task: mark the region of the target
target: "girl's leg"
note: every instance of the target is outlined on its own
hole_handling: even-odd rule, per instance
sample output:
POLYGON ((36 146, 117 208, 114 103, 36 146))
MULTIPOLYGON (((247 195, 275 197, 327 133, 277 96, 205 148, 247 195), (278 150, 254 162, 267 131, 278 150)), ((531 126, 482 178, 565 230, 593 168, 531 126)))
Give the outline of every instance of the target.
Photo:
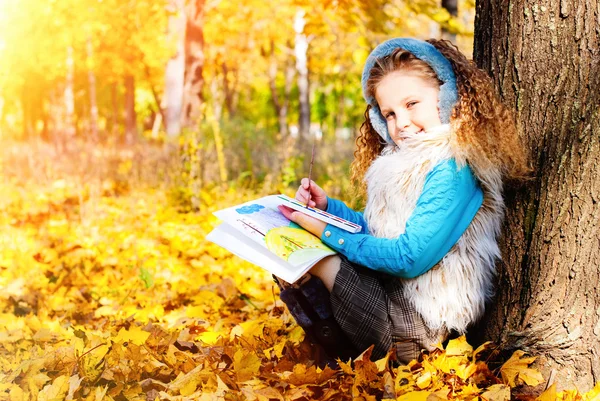
POLYGON ((334 256, 329 256, 323 259, 313 266, 309 272, 312 275, 319 277, 329 292, 332 291, 336 276, 340 269, 341 260, 339 256, 333 255, 334 256))
MULTIPOLYGON (((306 333, 308 338, 312 343, 321 345, 326 353, 332 358, 341 358, 345 360, 356 357, 358 354, 344 332, 340 328, 333 315, 330 298, 330 292, 333 287, 336 275, 339 270, 341 261, 338 256, 330 256, 318 262, 305 277, 301 279, 293 285, 280 285, 280 298, 287 306, 291 314, 306 333)), ((335 363, 331 358, 330 362, 334 367, 335 363)))

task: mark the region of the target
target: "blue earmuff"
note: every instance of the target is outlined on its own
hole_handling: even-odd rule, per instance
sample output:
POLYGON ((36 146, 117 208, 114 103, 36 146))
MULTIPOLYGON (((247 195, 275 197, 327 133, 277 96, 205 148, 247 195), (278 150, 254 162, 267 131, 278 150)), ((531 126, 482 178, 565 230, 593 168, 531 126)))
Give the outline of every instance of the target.
POLYGON ((450 62, 431 44, 420 40, 409 38, 395 38, 387 41, 379 45, 371 52, 366 61, 362 75, 362 83, 363 95, 367 103, 371 105, 369 116, 371 123, 373 127, 381 137, 389 143, 393 143, 387 129, 387 124, 385 119, 382 114, 376 101, 372 96, 368 97, 366 91, 366 87, 370 72, 378 59, 390 54, 397 48, 401 48, 412 53, 416 57, 425 62, 434 70, 438 77, 443 83, 440 87, 438 107, 439 107, 440 119, 443 124, 449 123, 452 110, 458 99, 458 92, 456 82, 456 78, 450 62))

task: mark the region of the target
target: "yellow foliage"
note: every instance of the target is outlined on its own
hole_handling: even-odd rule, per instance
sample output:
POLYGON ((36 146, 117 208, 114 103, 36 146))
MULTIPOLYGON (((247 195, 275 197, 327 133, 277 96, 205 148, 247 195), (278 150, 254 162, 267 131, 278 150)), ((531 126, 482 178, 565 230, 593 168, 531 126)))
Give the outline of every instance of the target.
MULTIPOLYGON (((209 212, 251 197, 252 193, 206 193, 214 204, 207 210, 196 213, 179 212, 167 202, 164 192, 133 187, 126 196, 106 196, 80 201, 88 190, 77 186, 68 178, 42 186, 6 181, 0 184, 0 193, 7 194, 0 222, 5 229, 0 234, 4 247, 0 249, 0 359, 0 400, 63 399, 144 399, 161 400, 206 399, 290 400, 313 399, 330 400, 363 399, 431 400, 464 399, 509 400, 511 388, 522 383, 534 385, 542 381, 541 375, 529 365, 534 361, 518 351, 498 370, 505 384, 491 371, 481 356, 492 347, 488 343, 474 350, 464 337, 454 339, 404 366, 393 366, 393 353, 373 363, 370 348, 353 361, 339 361, 339 369, 318 368, 315 362, 317 351, 304 341, 304 331, 296 325, 277 296, 277 289, 269 274, 234 257, 202 239, 216 223, 209 212), (93 207, 93 213, 82 215, 82 211, 93 207)), ((598 400, 599 386, 588 393, 546 391, 539 399, 598 400)))
POLYGON ((534 357, 527 357, 525 358, 521 357, 525 354, 523 351, 517 350, 513 354, 509 360, 504 363, 500 370, 503 379, 505 383, 512 387, 516 386, 516 385, 521 382, 534 387, 543 381, 542 375, 536 370, 527 367, 534 362, 536 358, 534 357))

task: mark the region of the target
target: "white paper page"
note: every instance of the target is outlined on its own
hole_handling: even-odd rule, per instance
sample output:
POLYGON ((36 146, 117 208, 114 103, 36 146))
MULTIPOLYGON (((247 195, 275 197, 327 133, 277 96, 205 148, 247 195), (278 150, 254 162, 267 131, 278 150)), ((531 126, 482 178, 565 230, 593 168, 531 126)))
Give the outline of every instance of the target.
POLYGON ((263 268, 286 281, 292 283, 299 279, 310 267, 320 259, 315 260, 312 264, 310 263, 294 267, 269 251, 265 248, 257 247, 256 243, 226 223, 222 223, 207 235, 206 239, 228 250, 237 256, 251 263, 263 268))
MULTIPOLYGON (((236 230, 238 238, 242 236, 269 252, 270 257, 276 257, 287 265, 296 266, 295 271, 314 264, 326 256, 335 254, 335 251, 323 244, 320 239, 292 223, 276 207, 282 203, 280 198, 276 195, 272 195, 214 212, 214 215, 236 230)), ((264 265, 263 259, 251 261, 260 266, 264 265)), ((236 255, 236 249, 228 248, 226 243, 221 245, 228 249, 236 255)))

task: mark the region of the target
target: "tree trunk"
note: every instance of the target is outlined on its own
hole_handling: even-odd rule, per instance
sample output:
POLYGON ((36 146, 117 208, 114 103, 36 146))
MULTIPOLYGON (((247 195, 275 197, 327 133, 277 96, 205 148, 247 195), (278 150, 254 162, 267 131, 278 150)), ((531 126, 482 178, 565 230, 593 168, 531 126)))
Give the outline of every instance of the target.
POLYGON ((75 111, 74 98, 74 64, 73 49, 70 45, 67 49, 67 56, 66 65, 67 69, 66 74, 66 83, 64 93, 65 126, 64 132, 59 132, 60 138, 59 137, 60 144, 60 150, 63 151, 67 150, 68 145, 75 136, 76 130, 74 121, 75 117, 74 115, 75 111))
MULTIPOLYGON (((291 89, 292 82, 294 74, 294 67, 288 62, 286 56, 284 92, 283 99, 280 99, 276 81, 278 69, 277 59, 275 56, 275 43, 273 39, 271 39, 268 50, 269 66, 269 71, 268 75, 269 79, 269 85, 272 97, 272 100, 276 116, 278 117, 279 133, 281 138, 287 137, 289 130, 287 119, 287 114, 289 102, 289 96, 291 89)), ((267 56, 267 51, 263 49, 263 55, 267 56)))
MULTIPOLYGON (((294 66, 294 61, 291 55, 286 58, 285 76, 284 83, 284 96, 279 116, 279 121, 280 131, 283 128, 286 135, 289 134, 289 130, 288 115, 291 93, 294 77, 296 72, 294 66)), ((291 50, 291 42, 288 42, 287 48, 291 50)))
MULTIPOLYGON (((448 11, 452 18, 456 18, 458 14, 458 0, 442 0, 441 4, 443 8, 444 8, 448 11)), ((449 40, 454 43, 456 42, 456 34, 451 32, 444 26, 442 26, 441 31, 441 38, 444 39, 449 40)))
POLYGON ((299 146, 301 149, 305 138, 309 135, 310 127, 310 111, 309 88, 308 63, 307 59, 308 47, 308 38, 304 32, 304 28, 306 24, 305 13, 302 9, 296 13, 294 21, 294 28, 296 33, 295 42, 296 69, 298 74, 299 106, 299 146))
POLYGON ((196 128, 202 115, 200 106, 203 100, 202 92, 204 81, 203 75, 204 57, 204 38, 203 34, 204 14, 204 0, 194 0, 186 7, 187 21, 185 40, 185 68, 183 116, 183 125, 192 129, 196 128))
POLYGON ((512 106, 531 150, 535 176, 523 189, 505 192, 507 214, 501 246, 504 261, 499 265, 497 298, 481 325, 484 338, 500 342, 505 348, 520 348, 540 357, 538 361, 547 378, 552 370, 557 372, 556 381, 559 386, 586 390, 600 380, 600 297, 597 287, 600 277, 600 187, 596 178, 600 173, 600 5, 599 0, 541 0, 536 2, 491 0, 477 2, 474 53, 477 64, 490 73, 505 103, 512 106))
POLYGON ((136 112, 135 109, 135 86, 134 77, 131 75, 127 75, 125 78, 125 139, 127 144, 133 144, 137 138, 136 112))
POLYGON ((237 68, 230 69, 225 62, 222 62, 223 84, 224 95, 225 105, 229 117, 234 117, 237 112, 238 94, 237 87, 239 79, 239 73, 237 68))
POLYGON ((88 70, 88 82, 89 86, 90 106, 90 128, 92 140, 96 143, 98 140, 98 109, 97 105, 96 84, 96 79, 95 74, 93 68, 93 47, 92 43, 91 38, 87 38, 87 44, 88 70))
POLYGON ((111 91, 112 111, 111 122, 112 120, 111 134, 116 135, 119 129, 119 113, 118 90, 118 85, 116 81, 111 84, 111 91))
POLYGON ((165 74, 165 89, 162 104, 160 108, 165 111, 165 117, 164 121, 166 128, 167 135, 170 137, 178 137, 181 131, 181 121, 183 104, 184 90, 185 56, 185 39, 186 21, 184 0, 171 0, 169 7, 171 13, 168 23, 168 42, 175 45, 176 52, 167 63, 165 74))

